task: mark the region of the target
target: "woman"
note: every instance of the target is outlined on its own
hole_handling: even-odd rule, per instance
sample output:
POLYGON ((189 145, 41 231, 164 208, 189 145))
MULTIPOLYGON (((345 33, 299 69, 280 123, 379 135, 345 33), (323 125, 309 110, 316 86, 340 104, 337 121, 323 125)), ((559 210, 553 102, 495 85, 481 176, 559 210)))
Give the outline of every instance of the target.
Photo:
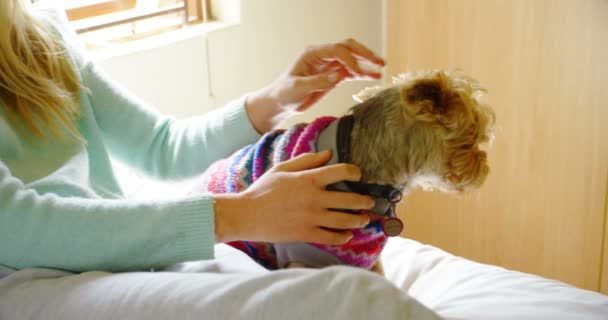
MULTIPOLYGON (((362 71, 356 62, 358 57, 383 66, 383 60, 354 40, 311 48, 302 54, 286 74, 265 88, 246 96, 213 113, 184 121, 174 121, 161 116, 113 82, 70 43, 68 31, 53 20, 29 11, 23 0, 2 0, 0 4, 0 262, 7 275, 0 282, 0 318, 50 317, 43 312, 45 299, 56 296, 49 287, 34 290, 39 297, 28 304, 19 298, 23 293, 16 284, 28 274, 26 268, 41 267, 65 270, 54 274, 58 287, 67 283, 95 284, 89 273, 67 276, 71 272, 101 270, 114 272, 165 267, 183 261, 212 259, 214 243, 233 240, 317 242, 327 244, 343 244, 353 235, 347 230, 368 224, 368 217, 329 211, 325 208, 367 209, 374 205, 367 196, 326 191, 324 186, 342 180, 359 180, 359 169, 348 164, 321 167, 330 157, 329 153, 308 154, 275 167, 243 193, 227 195, 197 195, 168 200, 136 201, 123 198, 109 161, 110 155, 151 176, 167 179, 184 178, 202 173, 209 164, 254 141, 294 110, 305 111, 345 78, 379 78, 380 74, 362 71), (26 306, 34 303, 42 308, 20 308, 19 303, 26 306)), ((242 283, 242 279, 231 278, 217 282, 205 280, 205 273, 189 280, 199 284, 198 291, 210 294, 226 287, 226 283, 242 283)), ((212 305, 185 306, 176 317, 213 310, 212 305)), ((117 308, 114 302, 97 300, 101 307, 99 316, 105 318, 117 308)), ((56 315, 86 310, 87 301, 62 309, 52 308, 56 315)), ((368 277, 354 271, 341 273, 345 284, 368 277)), ((299 270, 294 277, 333 277, 332 271, 315 274, 299 270)), ((155 281, 154 274, 146 274, 143 280, 134 275, 131 281, 155 281)), ((251 296, 244 287, 233 294, 251 296)), ((109 292, 92 290, 97 298, 109 292)), ((290 276, 282 281, 295 281, 290 276)))

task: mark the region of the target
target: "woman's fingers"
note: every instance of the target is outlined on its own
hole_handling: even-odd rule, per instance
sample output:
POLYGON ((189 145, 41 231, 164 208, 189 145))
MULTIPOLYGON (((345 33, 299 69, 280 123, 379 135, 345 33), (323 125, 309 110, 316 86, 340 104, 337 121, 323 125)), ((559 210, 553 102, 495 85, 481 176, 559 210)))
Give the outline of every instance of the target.
POLYGON ((310 242, 326 245, 342 245, 346 243, 352 239, 353 235, 351 231, 347 230, 328 230, 321 228, 315 228, 310 234, 310 242))
POLYGON ((361 228, 369 224, 370 220, 369 216, 365 214, 355 214, 337 211, 325 210, 318 215, 318 220, 317 224, 321 227, 340 230, 355 229, 361 228))
POLYGON ((369 74, 364 71, 360 66, 356 58, 353 54, 348 47, 340 43, 336 44, 328 45, 322 47, 315 52, 314 51, 315 56, 324 61, 332 62, 336 61, 340 63, 350 74, 358 76, 363 77, 369 74))
POLYGON ((300 155, 296 157, 280 163, 272 168, 276 171, 289 172, 293 172, 306 170, 319 167, 321 166, 331 159, 331 151, 325 149, 325 151, 314 153, 305 153, 300 155))
POLYGON ((330 51, 328 55, 325 59, 335 59, 342 63, 351 74, 355 74, 361 76, 367 75, 367 73, 362 69, 353 53, 349 49, 348 47, 340 43, 336 44, 329 48, 330 51))
POLYGON ((330 65, 334 61, 338 61, 350 74, 362 77, 366 77, 379 78, 381 75, 377 72, 365 70, 360 67, 358 57, 369 61, 378 65, 384 65, 384 61, 376 55, 370 50, 354 40, 349 39, 342 42, 330 45, 319 47, 312 51, 315 57, 325 61, 329 61, 330 65))
POLYGON ((363 45, 357 41, 353 39, 349 38, 343 42, 345 46, 347 46, 353 53, 374 63, 383 67, 386 63, 383 59, 376 55, 368 48, 363 45))
MULTIPOLYGON (((270 86, 253 95, 253 99, 248 99, 248 105, 251 110, 266 110, 260 107, 263 103, 278 107, 276 110, 282 115, 286 115, 294 111, 304 111, 321 99, 344 80, 365 79, 377 80, 381 77, 380 73, 373 69, 377 66, 384 66, 384 60, 377 56, 372 51, 353 39, 348 39, 338 43, 319 45, 310 47, 302 53, 284 76, 270 86)), ((278 124, 277 120, 258 120, 259 124, 254 126, 263 133, 278 124)), ((270 119, 278 119, 282 117, 271 116, 270 119)))
POLYGON ((347 180, 348 181, 359 181, 361 177, 361 173, 360 168, 356 166, 351 164, 339 163, 310 170, 308 174, 312 175, 312 179, 316 185, 323 188, 328 185, 341 181, 347 180))
POLYGON ((316 91, 324 91, 333 88, 343 77, 338 70, 333 70, 328 72, 327 72, 316 75, 303 77, 299 77, 294 80, 294 86, 301 92, 305 94, 309 94, 316 91))
POLYGON ((316 103, 340 83, 342 80, 355 77, 339 62, 337 61, 332 61, 321 70, 322 73, 317 75, 300 77, 294 85, 300 95, 305 97, 295 111, 303 111, 307 109, 312 105, 316 103))
POLYGON ((323 191, 321 195, 318 198, 319 204, 324 208, 340 209, 361 210, 365 210, 373 208, 374 204, 374 201, 372 197, 351 192, 331 191, 323 191))

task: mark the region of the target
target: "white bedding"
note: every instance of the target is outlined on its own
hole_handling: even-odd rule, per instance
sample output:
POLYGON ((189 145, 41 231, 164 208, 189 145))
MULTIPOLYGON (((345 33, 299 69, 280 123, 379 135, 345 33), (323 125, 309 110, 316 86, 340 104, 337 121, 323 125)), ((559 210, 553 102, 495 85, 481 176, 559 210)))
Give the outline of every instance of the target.
MULTIPOLYGON (((387 278, 401 290, 393 287, 374 274, 360 271, 355 269, 293 270, 269 272, 258 266, 242 253, 224 245, 217 245, 216 261, 183 263, 161 273, 146 272, 115 274, 92 272, 77 275, 46 269, 22 270, 0 280, 0 319, 147 319, 292 319, 294 313, 314 315, 320 300, 335 307, 333 319, 387 319, 388 313, 397 311, 402 319, 435 319, 434 315, 422 307, 420 302, 445 319, 575 319, 608 320, 608 296, 580 289, 555 281, 474 262, 453 256, 436 248, 401 238, 394 238, 389 241, 382 257, 387 278), (363 297, 355 294, 353 299, 364 299, 350 302, 361 307, 355 316, 340 306, 346 305, 345 297, 324 294, 318 283, 340 285, 340 292, 361 290, 356 286, 365 286, 374 296, 363 297), (383 294, 403 296, 401 305, 389 305, 386 300, 377 298, 383 294), (372 308, 383 312, 371 312, 372 308)), ((320 319, 320 317, 305 316, 298 319, 320 319)))
POLYGON ((437 248, 419 243, 415 241, 400 238, 391 240, 383 253, 382 258, 387 276, 391 281, 422 303, 446 319, 569 319, 608 320, 608 296, 578 288, 556 281, 494 266, 477 263, 449 254, 437 248))

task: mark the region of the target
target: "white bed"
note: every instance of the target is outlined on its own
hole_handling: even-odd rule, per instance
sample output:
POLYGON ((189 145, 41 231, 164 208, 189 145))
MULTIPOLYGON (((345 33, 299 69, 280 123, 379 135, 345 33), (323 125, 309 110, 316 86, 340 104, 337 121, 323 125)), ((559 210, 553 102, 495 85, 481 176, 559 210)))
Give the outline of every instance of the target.
MULTIPOLYGON (((146 272, 113 274, 101 272, 89 272, 77 275, 49 269, 22 270, 0 280, 0 320, 39 319, 212 319, 292 319, 290 311, 300 307, 300 314, 314 314, 315 306, 307 297, 315 296, 325 301, 335 299, 329 305, 344 305, 344 298, 327 296, 318 287, 320 275, 326 275, 324 281, 341 281, 349 286, 354 278, 342 277, 350 271, 361 273, 353 268, 341 269, 331 268, 320 271, 289 270, 269 273, 238 250, 220 244, 216 248, 216 259, 212 261, 183 263, 161 272, 146 272), (286 313, 280 314, 270 306, 282 305, 286 313)), ((398 289, 387 283, 382 292, 392 295, 397 294, 406 297, 400 308, 410 313, 402 319, 436 319, 419 302, 445 319, 571 319, 608 320, 608 296, 576 288, 559 282, 501 268, 477 263, 451 255, 437 248, 402 238, 391 238, 382 256, 387 277, 398 289)), ((381 316, 354 315, 339 311, 331 319, 387 319, 381 316)), ((358 285, 378 287, 383 279, 371 273, 362 273, 368 277, 358 285)), ((362 306, 360 310, 371 310, 374 297, 363 297, 363 301, 349 302, 362 306)), ((375 304, 375 310, 385 310, 396 306, 375 304)), ((298 319, 320 318, 305 316, 298 319)))
MULTIPOLYGON (((564 283, 529 274, 509 270, 495 266, 477 263, 448 253, 435 247, 404 238, 392 238, 383 252, 382 260, 387 278, 398 287, 445 319, 481 319, 485 320, 512 319, 569 319, 608 320, 608 296, 574 287, 564 283)), ((221 258, 226 268, 233 268, 237 264, 252 271, 256 266, 236 262, 242 260, 245 255, 232 248, 224 245, 218 245, 216 255, 221 258)))
POLYGON ((574 287, 563 283, 532 275, 508 270, 498 267, 478 263, 452 255, 432 246, 424 245, 412 240, 394 238, 386 247, 382 257, 387 277, 399 287, 407 292, 413 297, 446 319, 579 319, 608 320, 608 296, 574 287))

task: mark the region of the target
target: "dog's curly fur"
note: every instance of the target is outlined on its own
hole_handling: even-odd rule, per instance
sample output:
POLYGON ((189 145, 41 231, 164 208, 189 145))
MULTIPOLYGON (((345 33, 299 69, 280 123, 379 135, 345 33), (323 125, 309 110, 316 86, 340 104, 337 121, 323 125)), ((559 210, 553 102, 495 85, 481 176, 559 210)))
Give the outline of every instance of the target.
POLYGON ((492 140, 495 115, 489 106, 480 101, 485 90, 473 79, 458 72, 432 70, 407 73, 394 78, 393 86, 385 89, 381 87, 367 88, 353 98, 362 102, 349 109, 355 120, 351 143, 351 161, 362 169, 362 181, 367 182, 393 185, 407 192, 413 188, 436 189, 446 192, 461 192, 478 187, 483 183, 489 171, 486 152, 479 147, 492 140))

